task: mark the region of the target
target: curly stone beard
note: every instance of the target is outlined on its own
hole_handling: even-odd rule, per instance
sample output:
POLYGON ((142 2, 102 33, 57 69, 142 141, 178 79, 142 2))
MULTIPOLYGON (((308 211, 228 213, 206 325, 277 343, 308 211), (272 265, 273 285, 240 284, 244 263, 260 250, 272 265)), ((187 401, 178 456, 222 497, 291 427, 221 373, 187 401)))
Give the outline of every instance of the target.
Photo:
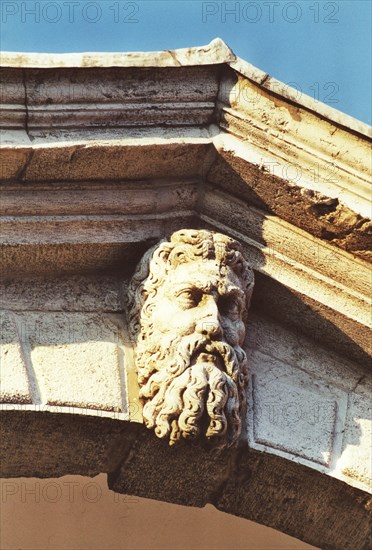
POLYGON ((233 346, 222 340, 210 340, 199 334, 175 337, 160 335, 154 331, 150 340, 140 341, 137 351, 137 366, 141 388, 140 396, 145 402, 143 415, 146 426, 154 429, 157 436, 163 438, 169 437, 170 446, 175 443, 182 437, 192 439, 202 434, 217 447, 228 447, 238 439, 241 429, 241 411, 245 404, 248 375, 246 354, 240 346, 233 346))

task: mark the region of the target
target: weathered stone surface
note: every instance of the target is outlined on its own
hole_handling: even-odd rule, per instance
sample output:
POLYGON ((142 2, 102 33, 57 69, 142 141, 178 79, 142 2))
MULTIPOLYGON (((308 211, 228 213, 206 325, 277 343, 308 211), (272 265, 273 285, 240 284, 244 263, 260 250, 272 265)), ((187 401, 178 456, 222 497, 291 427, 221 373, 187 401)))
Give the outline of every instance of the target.
POLYGON ((25 404, 33 402, 33 393, 31 385, 30 373, 27 368, 26 359, 19 336, 16 324, 12 313, 7 311, 0 311, 0 402, 25 404))
MULTIPOLYGON (((289 328, 299 335, 309 336, 316 341, 327 347, 343 357, 356 361, 366 373, 370 373, 370 327, 359 323, 339 313, 333 306, 332 302, 320 304, 317 299, 308 296, 305 288, 296 290, 278 282, 272 278, 256 272, 256 290, 252 303, 252 308, 260 314, 267 316, 289 328), (301 323, 297 322, 301 318, 301 323)), ((344 365, 344 361, 340 360, 340 367, 344 365)), ((317 290, 321 293, 321 284, 317 290)))
POLYGON ((121 334, 125 329, 121 316, 73 313, 44 313, 16 313, 16 318, 22 350, 32 368, 37 381, 37 403, 66 407, 74 407, 128 413, 128 401, 125 384, 125 352, 121 334))
MULTIPOLYGON (((363 261, 359 261, 353 256, 328 244, 327 239, 320 233, 318 237, 311 235, 312 231, 307 232, 301 231, 293 224, 286 223, 282 216, 278 217, 270 215, 263 209, 250 205, 251 201, 244 201, 231 196, 231 191, 227 193, 208 185, 204 192, 202 213, 216 222, 221 222, 257 242, 264 257, 265 265, 268 265, 283 256, 293 260, 299 265, 314 270, 318 274, 330 278, 333 282, 356 290, 362 294, 368 295, 370 282, 369 275, 369 264, 363 261)), ((231 186, 231 181, 228 177, 223 179, 231 186)), ((323 287, 328 281, 322 280, 323 287)), ((301 208, 306 207, 302 201, 301 208)), ((224 185, 228 192, 228 186, 224 185)))
POLYGON ((181 177, 189 178, 198 174, 210 146, 201 140, 201 144, 187 143, 183 142, 166 144, 159 146, 142 143, 137 139, 137 143, 127 144, 107 142, 101 143, 92 141, 88 144, 53 147, 40 147, 33 150, 33 154, 23 172, 22 177, 23 181, 63 181, 67 180, 78 181, 86 179, 95 180, 129 180, 149 178, 159 178, 168 177, 171 173, 174 178, 181 177))
POLYGON ((304 107, 308 110, 318 114, 327 119, 344 128, 351 129, 359 134, 371 137, 371 129, 368 124, 364 123, 305 94, 297 89, 275 79, 265 72, 242 59, 238 57, 228 65, 240 74, 244 76, 268 90, 287 99, 291 102, 304 107))
POLYGON ((94 476, 102 472, 110 472, 117 468, 127 453, 137 435, 139 425, 135 423, 128 423, 108 418, 101 418, 99 412, 94 417, 80 414, 63 414, 46 412, 43 406, 33 411, 21 411, 14 406, 14 410, 2 411, 0 426, 1 441, 0 454, 0 477, 58 477, 68 474, 94 476))
MULTIPOLYGON (((279 173, 280 178, 310 190, 319 192, 329 198, 336 198, 352 210, 364 216, 370 216, 369 201, 370 168, 368 163, 369 153, 369 141, 366 137, 368 125, 360 124, 367 129, 364 133, 351 135, 346 129, 317 113, 315 109, 310 111, 290 102, 278 92, 274 93, 227 68, 219 96, 220 126, 234 136, 240 136, 238 156, 255 161, 260 159, 259 164, 270 173, 279 173)), ((219 142, 233 144, 236 139, 227 139, 221 134, 219 142)))
POLYGON ((252 403, 249 432, 251 446, 261 448, 273 448, 280 452, 289 453, 294 461, 297 456, 300 461, 308 460, 324 466, 331 466, 333 455, 334 441, 344 426, 344 419, 347 395, 340 392, 335 388, 330 389, 320 380, 313 379, 301 371, 294 369, 272 357, 260 352, 254 351, 248 355, 252 371, 252 403))
POLYGON ((0 245, 0 254, 2 261, 0 265, 0 272, 2 277, 8 280, 12 278, 18 279, 23 278, 59 276, 75 274, 98 273, 109 270, 119 272, 124 276, 132 272, 138 259, 154 242, 154 236, 161 238, 161 229, 164 225, 173 228, 173 224, 171 219, 169 223, 160 222, 158 229, 152 227, 151 230, 143 228, 142 235, 145 242, 139 242, 133 238, 132 242, 121 243, 114 239, 103 238, 95 242, 82 242, 83 238, 77 238, 75 242, 63 242, 55 243, 45 242, 41 237, 38 243, 28 243, 6 244, 0 245))
POLYGON ((218 509, 271 526, 325 550, 369 550, 371 541, 370 523, 372 503, 369 495, 325 475, 317 474, 310 469, 300 465, 288 462, 281 458, 264 453, 250 451, 241 454, 237 462, 235 471, 230 473, 228 481, 213 501, 218 509))
MULTIPOLYGON (((0 70, 1 79, 0 88, 0 101, 2 105, 0 123, 0 129, 12 127, 12 130, 26 129, 26 112, 25 97, 26 93, 23 78, 23 72, 13 68, 5 68, 1 67, 0 70)), ((6 138, 6 133, 1 136, 6 138)))
POLYGON ((227 45, 219 38, 215 38, 208 45, 190 48, 183 48, 171 51, 167 50, 159 52, 132 52, 126 53, 118 52, 112 53, 108 52, 102 53, 96 52, 63 54, 2 52, 2 66, 7 67, 79 67, 83 68, 90 67, 166 67, 221 64, 236 60, 236 57, 227 45))
POLYGON ((371 384, 367 384, 368 396, 364 396, 352 394, 349 399, 349 406, 347 415, 341 455, 336 466, 342 474, 356 481, 361 483, 372 490, 372 445, 371 447, 372 436, 371 384))
POLYGON ((139 68, 135 70, 128 68, 112 68, 78 69, 71 75, 71 68, 55 70, 52 75, 42 69, 27 69, 25 78, 26 94, 28 105, 28 130, 32 136, 34 130, 75 128, 84 125, 85 129, 96 128, 107 128, 170 126, 203 126, 211 121, 218 89, 218 69, 212 66, 200 67, 181 68, 139 68), (102 83, 98 86, 97 79, 102 83))
MULTIPOLYGON (((16 179, 23 174, 22 173, 31 155, 31 149, 26 147, 19 147, 15 149, 8 144, 0 148, 0 161, 1 165, 0 170, 0 176, 1 180, 11 180, 16 179)), ((1 141, 3 141, 4 133, 1 131, 0 136, 1 141)))
MULTIPOLYGON (((286 164, 279 157, 268 155, 266 150, 260 149, 254 144, 246 143, 242 146, 241 142, 235 138, 222 136, 215 140, 219 154, 207 177, 210 182, 243 199, 249 203, 279 217, 317 237, 325 240, 340 248, 356 254, 368 260, 371 235, 368 183, 363 189, 363 199, 359 194, 348 200, 342 193, 343 187, 338 187, 341 176, 341 168, 336 170, 321 159, 320 166, 325 172, 324 176, 316 175, 316 180, 323 183, 317 185, 312 181, 308 182, 301 179, 302 159, 292 160, 292 155, 286 164), (324 182, 331 180, 336 189, 328 189, 324 182)), ((312 155, 312 170, 319 170, 319 166, 315 166, 312 155)), ((357 187, 359 181, 357 175, 352 190, 357 187)), ((366 151, 359 154, 366 159, 366 151)), ((342 174, 347 182, 348 174, 342 174)), ((341 184, 346 187, 346 182, 341 184)))
MULTIPOLYGON (((321 345, 318 338, 310 332, 304 333, 300 330, 292 330, 281 323, 279 319, 275 321, 267 317, 256 309, 252 310, 248 325, 247 345, 249 349, 266 355, 275 363, 287 365, 282 374, 286 376, 290 367, 298 370, 314 379, 321 379, 329 388, 337 382, 337 388, 347 393, 355 391, 357 384, 365 373, 363 366, 346 358, 344 354, 337 353, 327 344, 321 345)), ((279 366, 277 372, 281 371, 279 366)))
POLYGON ((121 469, 109 475, 109 487, 116 492, 130 494, 179 504, 203 507, 208 503, 229 475, 233 456, 230 452, 217 453, 213 450, 204 448, 198 443, 181 442, 178 446, 170 447, 166 441, 155 438, 152 433, 149 432, 138 437, 121 469))
POLYGON ((279 324, 256 315, 253 309, 248 326, 246 347, 251 376, 247 429, 249 446, 255 449, 276 454, 319 470, 368 491, 371 483, 371 415, 369 401, 371 389, 371 377, 365 368, 320 345, 311 338, 300 333, 290 331, 279 324))
POLYGON ((1 280, 0 285, 1 307, 15 311, 35 310, 44 311, 95 312, 99 311, 110 312, 116 312, 123 311, 124 306, 123 283, 122 277, 111 275, 97 275, 92 275, 51 278, 38 278, 19 280, 1 280))
POLYGON ((14 184, 2 185, 1 213, 5 216, 51 216, 65 213, 70 216, 83 215, 99 216, 110 215, 160 214, 178 209, 187 210, 193 210, 197 199, 197 182, 186 180, 177 184, 172 179, 155 182, 148 182, 144 181, 140 183, 129 182, 105 183, 81 183, 77 184, 61 182, 52 186, 45 184, 28 184, 26 188, 23 184, 14 184))
POLYGON ((114 296, 117 310, 123 296, 117 280, 115 290, 111 287, 111 293, 101 294, 100 301, 96 299, 97 285, 87 284, 87 280, 74 279, 55 284, 47 282, 44 287, 45 292, 42 301, 40 280, 22 303, 22 292, 28 285, 23 282, 18 284, 18 306, 13 303, 17 300, 15 283, 4 300, 18 312, 4 312, 2 328, 1 402, 5 404, 29 404, 65 408, 65 412, 72 412, 76 409, 95 411, 99 410, 116 412, 129 417, 128 379, 132 366, 126 364, 126 347, 130 347, 122 314, 70 312, 79 309, 111 309, 106 306, 114 296), (71 296, 66 295, 66 290, 80 292, 81 298, 71 308, 71 296), (41 312, 23 312, 31 305, 41 308, 41 312), (70 311, 58 311, 59 307, 70 311), (54 308, 52 304, 53 295, 55 299, 54 308))

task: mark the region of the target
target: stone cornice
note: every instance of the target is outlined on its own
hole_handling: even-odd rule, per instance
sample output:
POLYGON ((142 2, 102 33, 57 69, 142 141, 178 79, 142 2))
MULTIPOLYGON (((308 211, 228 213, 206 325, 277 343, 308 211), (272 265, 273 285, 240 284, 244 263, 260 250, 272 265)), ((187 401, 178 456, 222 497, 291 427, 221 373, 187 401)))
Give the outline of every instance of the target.
POLYGON ((51 53, 1 52, 1 65, 5 67, 20 68, 59 68, 64 67, 68 68, 109 67, 171 67, 222 64, 235 61, 236 57, 223 40, 216 38, 207 45, 198 47, 186 48, 153 52, 101 52, 67 53, 59 54, 51 53))
POLYGON ((330 198, 338 198, 341 202, 365 217, 370 214, 370 167, 369 162, 370 142, 365 136, 357 136, 312 112, 294 106, 285 98, 276 96, 260 87, 259 95, 256 87, 247 79, 229 71, 224 90, 219 94, 220 125, 229 134, 236 136, 236 140, 228 139, 221 133, 221 142, 245 159, 250 158, 268 172, 287 180, 292 184, 320 193, 330 198), (249 146, 254 149, 253 156, 249 146))
POLYGON ((235 60, 229 63, 230 67, 243 76, 254 82, 265 89, 279 97, 289 100, 292 104, 300 106, 342 127, 368 137, 372 136, 371 127, 367 124, 360 121, 359 120, 321 102, 278 80, 242 59, 238 57, 235 60))
MULTIPOLYGON (((371 202, 367 159, 368 143, 358 143, 357 139, 349 144, 351 153, 350 158, 339 162, 327 160, 324 153, 316 152, 299 141, 293 140, 292 146, 288 148, 288 138, 276 133, 267 138, 266 131, 262 129, 252 136, 252 121, 245 120, 247 136, 244 140, 240 137, 224 134, 216 136, 214 143, 219 155, 207 176, 207 180, 225 189, 229 189, 246 201, 274 214, 318 237, 367 259, 368 258, 371 202), (358 162, 364 164, 361 173, 355 168, 358 162)), ((232 124, 228 124, 228 131, 232 132, 232 124)))
POLYGON ((180 67, 225 64, 230 66, 233 70, 267 90, 304 108, 347 129, 371 138, 371 128, 366 124, 329 106, 322 103, 272 77, 267 73, 236 56, 223 40, 217 38, 204 46, 156 52, 100 52, 94 53, 90 52, 61 54, 49 53, 8 52, 4 51, 0 52, 0 66, 11 68, 45 68, 49 69, 66 68, 104 68, 119 67, 123 68, 166 67, 180 67))
MULTIPOLYGON (((65 179, 54 170, 56 154, 65 167, 67 157, 73 179, 93 179, 92 173, 101 173, 101 161, 88 163, 91 173, 73 169, 73 162, 80 149, 89 147, 128 146, 128 140, 151 140, 155 144, 158 139, 181 138, 183 133, 211 137, 221 133, 215 142, 218 153, 223 149, 231 151, 246 162, 252 157, 252 150, 242 153, 247 146, 254 148, 253 161, 260 169, 287 181, 290 186, 296 185, 309 194, 319 193, 331 201, 336 200, 363 217, 369 217, 369 127, 334 109, 317 102, 280 82, 235 56, 221 40, 217 39, 207 46, 174 51, 125 54, 21 54, 4 51, 2 58, 1 154, 3 159, 2 178, 25 181, 41 179, 55 181, 65 179), (48 169, 37 162, 36 175, 29 165, 41 155, 45 159, 48 169), (236 137, 236 143, 224 136, 225 132, 236 137), (62 148, 68 145, 74 148, 61 155, 62 148)), ((146 173, 135 172, 134 178, 148 177, 146 173)), ((131 177, 120 172, 116 175, 114 171, 111 177, 131 177)), ((205 174, 206 166, 203 160, 199 169, 205 174)), ((102 171, 101 178, 110 178, 110 173, 102 171)), ((187 170, 180 176, 189 177, 191 171, 187 170)))
POLYGON ((369 145, 367 126, 312 100, 269 78, 265 73, 236 58, 220 40, 204 47, 172 52, 131 54, 66 54, 61 55, 4 53, 3 64, 1 143, 4 276, 117 269, 124 258, 129 273, 145 247, 175 229, 206 224, 236 236, 248 246, 255 268, 275 286, 287 286, 293 293, 331 311, 332 323, 365 350, 368 306, 368 268, 369 192, 369 145))

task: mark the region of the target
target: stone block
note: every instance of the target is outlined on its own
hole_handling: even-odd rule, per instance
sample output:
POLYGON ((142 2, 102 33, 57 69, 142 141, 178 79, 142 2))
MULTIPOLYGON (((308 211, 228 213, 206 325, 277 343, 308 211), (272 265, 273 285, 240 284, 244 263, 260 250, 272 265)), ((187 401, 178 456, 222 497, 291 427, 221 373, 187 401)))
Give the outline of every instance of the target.
POLYGON ((103 141, 92 141, 85 145, 61 145, 60 147, 46 146, 34 149, 33 155, 23 175, 23 180, 28 181, 68 180, 79 181, 86 179, 91 180, 127 180, 169 177, 169 173, 174 177, 194 177, 199 174, 205 158, 211 147, 207 140, 200 140, 200 143, 187 142, 183 140, 155 145, 150 142, 138 140, 133 140, 126 143, 121 140, 103 141))
POLYGON ((349 405, 347 415, 341 455, 336 467, 341 474, 372 489, 372 408, 370 395, 367 397, 356 394, 352 394, 349 399, 349 405))
POLYGON ((219 453, 212 449, 208 449, 197 443, 193 444, 189 442, 171 448, 167 441, 157 439, 154 434, 142 427, 127 459, 120 469, 109 476, 109 488, 117 492, 128 494, 185 505, 201 507, 205 506, 219 490, 228 477, 234 461, 234 452, 226 451, 219 453))
POLYGON ((33 402, 32 395, 32 389, 30 386, 29 373, 27 371, 26 361, 12 312, 2 311, 0 313, 0 403, 7 403, 29 404, 33 402))
MULTIPOLYGON (((119 242, 112 239, 104 239, 100 242, 82 242, 82 238, 77 237, 76 242, 42 242, 43 238, 39 236, 39 243, 27 243, 3 244, 0 248, 0 254, 2 258, 0 265, 0 274, 3 279, 26 277, 31 278, 38 277, 53 276, 57 278, 66 275, 85 273, 95 273, 108 270, 120 272, 123 276, 133 271, 139 254, 143 253, 154 241, 141 243, 137 242, 119 242)), ((155 238, 160 238, 160 230, 158 235, 153 231, 155 238)))
POLYGON ((288 453, 294 458, 299 457, 328 467, 331 462, 337 410, 337 402, 333 393, 321 387, 308 377, 289 369, 282 364, 257 352, 250 355, 252 367, 255 371, 253 378, 252 404, 253 408, 251 437, 253 442, 288 453))
POLYGON ((215 496, 213 503, 220 510, 264 524, 296 537, 324 550, 370 550, 371 503, 370 496, 366 493, 310 468, 267 453, 250 450, 240 454, 237 461, 235 471, 231 471, 228 481, 222 488, 221 492, 215 496))
POLYGON ((22 172, 28 161, 30 155, 30 151, 26 148, 15 148, 13 149, 9 147, 3 146, 0 150, 0 180, 9 180, 16 179, 22 172))
POLYGON ((0 293, 3 307, 15 311, 28 311, 32 310, 43 311, 65 311, 76 312, 80 311, 91 312, 97 311, 116 312, 123 310, 123 293, 122 289, 123 283, 122 279, 116 276, 95 274, 95 276, 86 276, 79 275, 67 277, 51 278, 37 278, 21 280, 1 280, 0 285, 0 293))
POLYGON ((24 350, 35 374, 39 402, 50 405, 126 413, 128 409, 128 401, 126 393, 125 354, 123 336, 124 326, 121 316, 77 313, 51 312, 34 312, 25 314, 15 313, 24 350))
MULTIPOLYGON (((350 360, 347 356, 336 353, 327 343, 315 341, 320 328, 307 335, 303 332, 302 327, 295 320, 300 318, 303 324, 303 310, 285 312, 289 300, 288 296, 284 295, 278 306, 281 317, 276 323, 261 311, 252 311, 250 315, 248 329, 247 344, 250 349, 255 349, 268 356, 275 357, 278 361, 297 368, 315 378, 319 378, 325 382, 332 385, 337 381, 337 386, 345 391, 352 391, 365 371, 356 361, 350 360), (286 327, 286 323, 280 324, 284 317, 287 322, 287 316, 294 316, 294 326, 292 330, 286 327)), ((269 298, 267 303, 272 305, 277 297, 270 297, 268 293, 270 288, 264 285, 263 290, 269 298)), ((261 291, 259 284, 262 279, 258 278, 257 288, 261 291)), ((336 346, 339 342, 335 341, 332 345, 336 346)), ((257 305, 262 304, 258 300, 257 305)), ((295 308, 295 303, 291 304, 295 308)), ((253 298, 253 307, 255 303, 253 298)))
POLYGON ((346 394, 334 387, 330 388, 320 379, 316 379, 297 369, 289 366, 256 350, 249 353, 249 358, 252 371, 252 394, 249 413, 248 436, 250 443, 254 448, 282 453, 293 460, 303 462, 310 461, 313 467, 331 467, 335 449, 339 446, 340 435, 344 425, 344 417, 346 409, 346 394))
POLYGON ((135 438, 139 425, 109 418, 95 417, 77 414, 64 414, 45 412, 41 406, 39 410, 33 411, 9 410, 1 412, 0 433, 1 442, 0 453, 0 477, 58 477, 70 474, 92 476, 117 469, 128 452, 135 438))
POLYGON ((10 184, 2 190, 1 211, 6 216, 54 216, 58 215, 79 216, 92 216, 96 218, 103 215, 127 215, 132 216, 140 214, 149 215, 168 213, 177 210, 191 210, 195 208, 197 197, 197 191, 195 183, 185 181, 177 184, 172 181, 157 184, 153 182, 137 184, 127 182, 84 184, 77 186, 73 184, 64 183, 56 184, 51 188, 48 184, 30 184, 26 187, 22 184, 10 184))

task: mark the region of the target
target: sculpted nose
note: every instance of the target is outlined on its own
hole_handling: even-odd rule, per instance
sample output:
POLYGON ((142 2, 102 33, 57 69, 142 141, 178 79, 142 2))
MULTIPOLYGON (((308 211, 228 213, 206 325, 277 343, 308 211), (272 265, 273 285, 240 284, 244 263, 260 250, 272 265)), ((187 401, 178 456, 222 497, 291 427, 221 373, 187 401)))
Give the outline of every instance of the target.
POLYGON ((208 302, 203 309, 202 315, 196 324, 196 330, 198 333, 210 338, 220 338, 222 335, 222 330, 218 308, 214 298, 210 296, 208 302))

